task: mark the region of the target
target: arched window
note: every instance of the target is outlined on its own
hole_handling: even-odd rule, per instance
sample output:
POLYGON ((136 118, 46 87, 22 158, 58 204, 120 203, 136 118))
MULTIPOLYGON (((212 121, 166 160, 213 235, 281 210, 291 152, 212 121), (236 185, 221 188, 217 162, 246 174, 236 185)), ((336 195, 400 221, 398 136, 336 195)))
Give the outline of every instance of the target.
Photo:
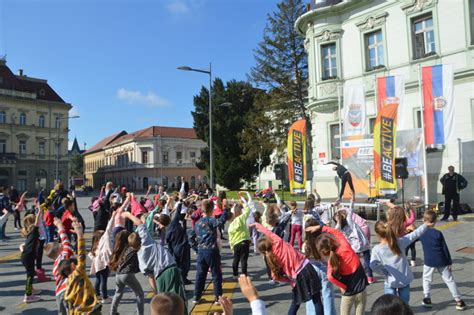
POLYGON ((45 126, 45 119, 44 115, 40 115, 39 118, 38 126, 42 128, 46 127, 45 126))
POLYGON ((26 125, 26 114, 22 112, 20 115, 19 124, 22 125, 26 125))
POLYGON ((6 123, 6 115, 5 111, 0 111, 0 123, 6 123))

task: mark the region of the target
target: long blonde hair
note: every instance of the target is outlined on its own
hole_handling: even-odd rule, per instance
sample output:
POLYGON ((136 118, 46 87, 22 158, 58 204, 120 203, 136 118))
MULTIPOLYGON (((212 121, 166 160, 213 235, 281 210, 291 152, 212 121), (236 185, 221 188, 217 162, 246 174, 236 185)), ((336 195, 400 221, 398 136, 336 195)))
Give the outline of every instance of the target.
POLYGON ((401 251, 398 245, 397 238, 397 234, 396 236, 395 232, 392 227, 388 224, 386 220, 380 220, 376 222, 375 227, 375 232, 382 238, 386 240, 391 250, 395 255, 399 256, 401 255, 401 251))

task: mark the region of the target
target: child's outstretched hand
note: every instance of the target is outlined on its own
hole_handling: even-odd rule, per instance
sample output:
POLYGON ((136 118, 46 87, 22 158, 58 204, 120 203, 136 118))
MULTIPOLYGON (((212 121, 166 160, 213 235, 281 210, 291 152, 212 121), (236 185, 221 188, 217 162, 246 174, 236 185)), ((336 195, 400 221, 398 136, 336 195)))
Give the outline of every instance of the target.
POLYGON ((78 239, 82 239, 83 238, 83 234, 82 225, 77 220, 73 220, 72 224, 74 231, 76 234, 78 239))
POLYGON ((238 280, 240 287, 241 290, 243 294, 247 299, 250 303, 251 302, 258 299, 258 292, 251 280, 248 276, 244 275, 240 275, 239 279, 238 280))
POLYGON ((2 211, 4 215, 8 214, 8 210, 4 209, 2 211))
POLYGON ((219 301, 222 307, 224 312, 223 314, 226 315, 232 315, 233 313, 233 305, 232 301, 228 298, 223 296, 219 296, 219 301))

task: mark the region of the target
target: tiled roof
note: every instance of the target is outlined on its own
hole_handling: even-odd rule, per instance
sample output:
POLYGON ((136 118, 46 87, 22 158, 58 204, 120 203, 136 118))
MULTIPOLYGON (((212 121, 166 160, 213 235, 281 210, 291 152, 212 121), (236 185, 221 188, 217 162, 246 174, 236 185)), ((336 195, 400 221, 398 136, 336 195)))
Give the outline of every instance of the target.
POLYGON ((65 103, 65 102, 51 87, 46 80, 36 79, 24 76, 18 76, 12 73, 10 69, 6 64, 4 60, 0 60, 0 89, 31 93, 36 94, 36 99, 50 101, 65 103))
POLYGON ((123 131, 120 132, 107 137, 103 139, 86 151, 85 154, 88 154, 93 152, 98 151, 104 147, 105 146, 113 142, 117 139, 125 135, 127 135, 127 132, 123 130, 123 131))
POLYGON ((192 128, 169 127, 157 126, 153 126, 147 128, 130 133, 122 136, 113 141, 114 144, 127 140, 132 139, 154 137, 159 135, 163 137, 175 138, 198 139, 194 129, 192 128))

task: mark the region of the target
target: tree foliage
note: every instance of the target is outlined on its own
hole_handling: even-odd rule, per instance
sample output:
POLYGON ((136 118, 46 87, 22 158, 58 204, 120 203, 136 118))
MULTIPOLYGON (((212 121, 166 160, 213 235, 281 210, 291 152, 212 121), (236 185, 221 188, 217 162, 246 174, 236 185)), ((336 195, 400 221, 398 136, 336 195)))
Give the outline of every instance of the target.
POLYGON ((295 32, 294 26, 298 17, 305 13, 305 5, 302 0, 284 0, 277 5, 277 10, 267 16, 267 21, 262 40, 254 51, 255 63, 249 74, 249 79, 253 82, 269 91, 270 96, 266 107, 271 121, 272 134, 281 154, 285 149, 288 129, 294 121, 303 118, 307 120, 309 130, 311 130, 309 115, 305 106, 306 102, 308 81, 307 56, 304 47, 304 38, 295 32))
MULTIPOLYGON (((231 80, 224 85, 223 80, 215 79, 212 88, 212 100, 213 104, 212 113, 214 168, 214 177, 216 183, 230 189, 239 189, 243 183, 253 181, 258 171, 257 152, 259 146, 257 142, 253 145, 243 145, 241 140, 249 134, 249 129, 253 127, 253 123, 258 113, 256 101, 262 91, 253 88, 251 84, 241 81, 231 80), (219 106, 225 103, 229 106, 219 106)), ((203 86, 200 93, 194 97, 194 103, 195 109, 192 113, 194 121, 194 128, 198 137, 207 143, 209 138, 208 99, 208 90, 203 86)), ((207 147, 201 151, 201 160, 197 167, 209 170, 209 148, 207 147)), ((262 151, 262 167, 269 164, 269 151, 262 151)))
POLYGON ((82 176, 83 174, 83 156, 80 154, 75 154, 71 156, 70 161, 70 172, 71 176, 75 177, 78 176, 82 176))

